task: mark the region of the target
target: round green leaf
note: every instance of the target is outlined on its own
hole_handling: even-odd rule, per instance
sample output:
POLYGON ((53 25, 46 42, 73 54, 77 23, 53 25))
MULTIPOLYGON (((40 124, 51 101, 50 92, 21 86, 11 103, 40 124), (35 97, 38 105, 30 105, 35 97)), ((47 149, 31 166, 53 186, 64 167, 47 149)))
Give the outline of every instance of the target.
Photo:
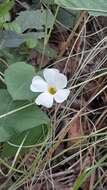
POLYGON ((5 81, 7 85, 7 88, 13 99, 14 100, 32 100, 36 95, 30 91, 30 86, 32 79, 35 74, 34 69, 31 65, 26 64, 23 62, 17 62, 17 63, 10 65, 8 69, 6 70, 5 75, 5 81))

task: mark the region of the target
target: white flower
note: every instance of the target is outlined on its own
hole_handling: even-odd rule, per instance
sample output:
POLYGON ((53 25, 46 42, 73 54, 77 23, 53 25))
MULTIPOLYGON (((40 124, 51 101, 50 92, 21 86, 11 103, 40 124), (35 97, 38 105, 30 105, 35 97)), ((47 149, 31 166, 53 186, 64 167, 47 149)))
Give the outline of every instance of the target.
POLYGON ((60 103, 64 102, 67 98, 70 92, 70 90, 65 88, 67 85, 67 78, 64 74, 58 73, 60 72, 56 69, 44 69, 43 73, 44 79, 39 76, 35 76, 32 80, 32 84, 31 84, 30 88, 32 92, 41 92, 41 94, 36 98, 35 102, 37 105, 41 105, 46 107, 48 108, 52 107, 54 100, 58 103, 60 103))

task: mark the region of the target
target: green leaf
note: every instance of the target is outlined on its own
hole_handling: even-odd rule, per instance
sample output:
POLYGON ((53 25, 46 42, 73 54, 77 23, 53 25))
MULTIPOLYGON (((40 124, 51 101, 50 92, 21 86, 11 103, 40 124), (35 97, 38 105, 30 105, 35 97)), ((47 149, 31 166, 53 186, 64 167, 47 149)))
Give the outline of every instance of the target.
POLYGON ((0 49, 6 48, 10 48, 17 47, 23 43, 25 42, 34 41, 32 42, 36 44, 37 39, 39 39, 43 38, 45 34, 43 33, 45 32, 31 32, 23 34, 19 34, 17 24, 16 25, 16 26, 11 23, 10 24, 6 23, 5 22, 4 27, 6 30, 1 30, 0 33, 0 49), (8 28, 10 30, 7 30, 8 28), (18 32, 17 34, 16 32, 17 32, 18 32))
POLYGON ((28 130, 27 131, 22 133, 19 135, 14 136, 10 139, 8 143, 5 143, 4 147, 3 148, 2 154, 7 157, 11 157, 15 155, 23 140, 25 137, 25 140, 21 149, 21 152, 24 151, 28 150, 29 147, 35 144, 43 142, 43 139, 44 141, 48 133, 49 127, 45 125, 40 125, 42 126, 38 126, 32 129, 28 130))
POLYGON ((53 16, 49 11, 45 10, 41 11, 42 10, 29 10, 25 11, 22 11, 20 12, 18 17, 15 19, 14 23, 17 23, 18 24, 20 28, 22 33, 28 29, 32 29, 43 30, 43 26, 47 25, 45 26, 48 28, 50 28, 52 25, 54 21, 54 17, 53 16))
POLYGON ((35 48, 37 45, 37 39, 40 39, 44 37, 45 33, 43 32, 28 32, 30 33, 25 33, 23 36, 26 42, 28 47, 31 48, 35 48))
POLYGON ((37 41, 32 39, 28 39, 26 42, 27 46, 30 48, 35 48, 37 44, 37 41))
POLYGON ((6 23, 1 23, 1 27, 5 29, 6 30, 10 30, 20 34, 21 32, 20 26, 16 23, 14 22, 7 23, 5 22, 6 23))
MULTIPOLYGON (((17 136, 21 133, 30 129, 35 128, 41 125, 47 125, 49 124, 49 120, 46 114, 39 109, 36 105, 32 103, 28 103, 27 101, 13 101, 7 90, 0 90, 0 142, 4 142, 8 140, 13 136, 17 136)), ((38 128, 37 129, 38 131, 38 128)))
MULTIPOLYGON (((19 52, 17 48, 6 48, 4 49, 0 49, 0 56, 6 61, 7 65, 9 65, 13 64, 17 62, 22 62, 22 61, 26 60, 26 56, 22 54, 24 53, 21 53, 21 49, 19 52)), ((6 64, 3 70, 3 73, 7 68, 6 64)))
POLYGON ((44 49, 44 45, 43 42, 41 42, 39 41, 37 42, 36 47, 35 47, 38 52, 43 53, 47 56, 51 58, 54 58, 57 57, 57 52, 53 49, 51 47, 48 46, 47 47, 45 47, 45 49, 44 49), (43 51, 44 50, 44 51, 43 51))
POLYGON ((69 11, 65 9, 61 8, 60 8, 58 12, 57 18, 60 23, 64 25, 64 26, 69 28, 73 28, 74 25, 77 17, 77 12, 76 11, 74 12, 75 11, 70 11, 69 9, 69 11))
POLYGON ((31 100, 35 97, 35 93, 32 93, 30 90, 30 86, 32 79, 35 74, 34 69, 31 65, 29 65, 24 62, 17 62, 17 63, 10 65, 8 69, 6 70, 5 75, 5 81, 7 85, 7 88, 9 92, 14 100, 31 100))
POLYGON ((21 35, 23 36, 25 40, 27 40, 31 39, 35 41, 35 40, 43 38, 45 35, 45 33, 43 32, 28 32, 24 34, 21 35))
POLYGON ((14 31, 4 30, 5 31, 0 31, 0 49, 10 47, 10 48, 15 47, 17 47, 25 41, 23 37, 15 32, 14 31))
POLYGON ((9 12, 7 11, 11 10, 12 6, 13 8, 14 2, 13 0, 6 0, 4 3, 0 4, 0 17, 4 16, 9 12))
POLYGON ((96 16, 104 15, 105 17, 107 14, 107 1, 105 0, 55 0, 55 3, 61 6, 62 7, 63 7, 70 10, 83 10, 88 11, 91 15, 96 16))
POLYGON ((7 21, 10 21, 11 18, 9 13, 7 13, 7 14, 1 17, 0 18, 0 25, 2 22, 2 24, 7 21))

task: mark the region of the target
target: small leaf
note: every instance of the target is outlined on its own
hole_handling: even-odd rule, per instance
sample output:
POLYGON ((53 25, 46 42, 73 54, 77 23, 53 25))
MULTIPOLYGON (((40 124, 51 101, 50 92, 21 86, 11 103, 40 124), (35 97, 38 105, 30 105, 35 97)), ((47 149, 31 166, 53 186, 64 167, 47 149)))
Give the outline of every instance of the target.
POLYGON ((18 25, 16 24, 18 23, 4 23, 3 25, 6 30, 0 31, 0 49, 6 48, 10 48, 17 47, 23 43, 26 42, 33 41, 35 44, 36 47, 36 43, 37 39, 39 39, 43 38, 45 34, 43 33, 45 32, 31 32, 23 34, 17 34, 20 33, 20 29, 18 25))
MULTIPOLYGON (((37 132, 38 130, 38 126, 43 125, 47 125, 49 124, 49 120, 46 114, 39 109, 36 105, 27 101, 13 101, 7 90, 0 90, 0 142, 4 142, 8 140, 13 136, 17 136, 21 133, 23 132, 37 127, 37 132)), ((38 132, 36 133, 40 135, 38 132)))
POLYGON ((9 13, 7 13, 7 14, 1 17, 0 18, 0 25, 1 23, 4 24, 4 22, 9 21, 10 21, 11 18, 9 13))
POLYGON ((4 3, 0 4, 0 17, 1 17, 7 14, 10 9, 11 11, 12 6, 13 8, 14 2, 13 0, 6 0, 4 3))
POLYGON ((31 48, 35 48, 37 45, 37 39, 39 39, 43 38, 45 34, 43 33, 45 32, 29 32, 31 33, 27 33, 23 34, 23 36, 26 42, 28 47, 31 48))
POLYGON ((6 30, 4 31, 0 31, 0 49, 9 47, 13 48, 11 47, 17 47, 25 41, 23 37, 15 32, 13 31, 6 30))
POLYGON ((8 69, 6 70, 5 75, 5 81, 7 85, 8 90, 14 100, 31 100, 35 97, 35 93, 32 93, 30 89, 30 85, 33 77, 35 75, 34 68, 30 65, 29 65, 24 62, 17 62, 17 63, 10 65, 8 69))
POLYGON ((54 21, 54 17, 53 16, 49 11, 45 10, 41 11, 42 10, 28 10, 26 11, 22 11, 20 12, 18 17, 15 19, 14 23, 16 23, 20 26, 21 30, 22 33, 28 29, 32 29, 43 30, 43 26, 45 26, 46 24, 47 28, 50 28, 52 25, 54 21))
POLYGON ((20 34, 21 33, 21 29, 19 25, 18 24, 14 22, 9 22, 11 23, 4 23, 0 26, 3 27, 7 30, 10 30, 20 34))
POLYGON ((37 41, 32 39, 28 39, 26 42, 27 46, 30 48, 35 48, 37 44, 37 41))

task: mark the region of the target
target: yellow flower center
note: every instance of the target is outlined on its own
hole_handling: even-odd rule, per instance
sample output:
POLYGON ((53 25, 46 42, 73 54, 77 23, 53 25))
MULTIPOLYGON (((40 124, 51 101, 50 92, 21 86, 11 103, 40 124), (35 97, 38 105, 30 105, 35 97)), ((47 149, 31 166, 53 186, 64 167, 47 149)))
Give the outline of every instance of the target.
POLYGON ((49 87, 48 90, 49 93, 53 95, 57 92, 57 89, 54 87, 49 87))

